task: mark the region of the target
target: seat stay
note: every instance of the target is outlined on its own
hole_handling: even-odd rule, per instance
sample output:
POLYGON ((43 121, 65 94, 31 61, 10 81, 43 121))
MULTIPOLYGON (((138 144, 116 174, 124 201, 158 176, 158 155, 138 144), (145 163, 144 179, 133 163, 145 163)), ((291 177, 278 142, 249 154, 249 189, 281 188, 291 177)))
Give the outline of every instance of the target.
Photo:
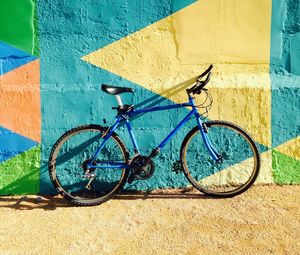
POLYGON ((101 150, 109 139, 113 133, 115 131, 122 120, 123 117, 121 116, 117 116, 116 121, 113 126, 110 127, 107 132, 106 131, 102 137, 103 138, 104 136, 104 140, 101 143, 94 155, 91 159, 89 164, 88 165, 89 167, 93 167, 92 162, 94 162, 98 156, 101 150))

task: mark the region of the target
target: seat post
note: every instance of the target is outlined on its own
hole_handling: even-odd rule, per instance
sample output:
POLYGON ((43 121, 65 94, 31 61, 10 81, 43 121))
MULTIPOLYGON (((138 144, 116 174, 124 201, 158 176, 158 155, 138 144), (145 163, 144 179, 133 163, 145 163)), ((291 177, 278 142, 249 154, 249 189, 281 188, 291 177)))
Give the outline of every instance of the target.
POLYGON ((123 105, 121 98, 119 95, 115 95, 116 98, 119 106, 122 107, 123 105))

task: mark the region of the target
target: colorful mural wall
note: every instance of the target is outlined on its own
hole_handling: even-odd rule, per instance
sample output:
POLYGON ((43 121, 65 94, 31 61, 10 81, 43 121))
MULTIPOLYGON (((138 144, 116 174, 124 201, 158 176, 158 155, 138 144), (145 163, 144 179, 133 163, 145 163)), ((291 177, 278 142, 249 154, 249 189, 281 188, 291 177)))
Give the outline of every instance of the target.
POLYGON ((40 165, 41 122, 40 83, 40 67, 38 45, 38 32, 36 28, 37 19, 36 12, 36 4, 30 0, 18 1, 4 0, 0 2, 0 114, 0 194, 39 193, 40 165))
MULTIPOLYGON (((87 123, 103 123, 104 118, 111 125, 114 112, 110 108, 116 105, 115 98, 101 92, 100 87, 102 83, 133 87, 136 91, 134 98, 126 98, 136 104, 145 106, 184 101, 186 97, 185 88, 212 62, 215 67, 209 87, 215 100, 208 118, 232 121, 250 132, 259 146, 262 160, 262 167, 257 183, 300 184, 300 119, 299 115, 300 101, 298 97, 300 88, 300 0, 209 0, 111 1, 91 1, 29 0, 17 1, 1 0, 0 5, 0 160, 0 194, 55 193, 48 176, 47 163, 51 147, 62 133, 74 126, 87 123)), ((154 176, 147 181, 135 182, 126 188, 135 189, 152 189, 183 186, 186 182, 183 176, 170 171, 174 162, 179 159, 179 148, 184 137, 194 124, 190 123, 166 148, 155 160, 157 166, 154 176)), ((148 114, 131 122, 143 153, 147 154, 164 138, 185 114, 187 110, 172 110, 154 119, 154 114, 148 114)), ((130 139, 123 129, 117 131, 130 149, 130 139)))

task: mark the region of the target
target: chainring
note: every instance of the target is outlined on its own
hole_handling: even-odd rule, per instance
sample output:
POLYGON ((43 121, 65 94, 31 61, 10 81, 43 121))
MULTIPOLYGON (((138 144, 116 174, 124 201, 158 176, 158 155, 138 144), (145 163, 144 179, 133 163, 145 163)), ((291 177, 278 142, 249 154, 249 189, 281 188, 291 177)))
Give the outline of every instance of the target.
POLYGON ((136 179, 140 179, 142 180, 150 178, 153 174, 155 169, 155 167, 154 163, 151 158, 150 161, 146 166, 144 170, 142 167, 147 159, 148 161, 148 157, 146 156, 138 155, 131 159, 130 163, 129 163, 134 174, 134 178, 136 179))

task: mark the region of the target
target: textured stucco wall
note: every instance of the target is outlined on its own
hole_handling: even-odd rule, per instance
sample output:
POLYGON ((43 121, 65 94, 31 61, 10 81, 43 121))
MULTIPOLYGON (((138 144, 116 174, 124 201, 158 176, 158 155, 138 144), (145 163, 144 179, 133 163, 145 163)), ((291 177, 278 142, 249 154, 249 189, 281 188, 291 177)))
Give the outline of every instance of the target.
MULTIPOLYGON (((0 114, 0 137, 4 142, 0 142, 0 194, 17 193, 50 193, 54 192, 48 176, 47 161, 51 147, 59 136, 66 130, 77 125, 87 123, 101 123, 104 117, 111 125, 114 112, 109 109, 116 104, 115 99, 98 90, 101 83, 129 86, 135 88, 134 104, 141 102, 144 106, 159 102, 165 104, 185 101, 185 89, 193 78, 212 62, 215 66, 213 77, 209 86, 214 98, 214 103, 209 119, 222 119, 234 122, 246 129, 254 137, 261 151, 262 170, 257 183, 300 183, 299 148, 300 121, 299 116, 300 62, 300 0, 244 0, 213 0, 107 1, 20 1, 13 2, 6 0, 1 2, 0 59, 0 83, 1 87, 0 114), (172 90, 176 86, 176 93, 172 90)), ((187 110, 174 110, 160 114, 147 114, 133 121, 133 127, 143 153, 147 154, 156 146, 185 114, 187 110)), ((182 175, 177 175, 170 170, 174 162, 179 159, 179 149, 184 136, 195 123, 191 123, 179 134, 172 141, 154 161, 157 165, 155 175, 147 181, 134 183, 129 187, 139 189, 175 187, 186 183, 182 175)), ((131 150, 130 141, 124 130, 119 130, 119 134, 131 150)))
POLYGON ((300 154, 299 150, 300 146, 300 117, 299 113, 300 103, 299 97, 300 87, 300 67, 299 63, 300 41, 300 1, 286 0, 288 1, 273 0, 271 43, 270 75, 272 88, 272 142, 273 176, 276 183, 300 183, 300 154))

